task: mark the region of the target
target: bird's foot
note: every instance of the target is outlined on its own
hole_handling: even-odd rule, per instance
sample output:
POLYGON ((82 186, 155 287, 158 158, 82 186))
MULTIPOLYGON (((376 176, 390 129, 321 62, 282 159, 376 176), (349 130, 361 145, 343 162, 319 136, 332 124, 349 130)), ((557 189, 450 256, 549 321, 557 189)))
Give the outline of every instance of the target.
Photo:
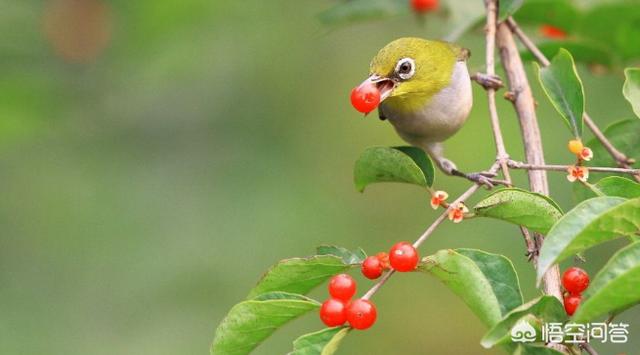
POLYGON ((454 175, 460 176, 487 188, 487 189, 491 189, 497 185, 504 185, 508 186, 509 184, 507 181, 495 179, 494 178, 498 174, 491 172, 487 171, 470 173, 463 173, 458 171, 454 171, 454 175))
POLYGON ((464 176, 469 180, 474 182, 489 189, 493 188, 498 182, 492 179, 497 175, 495 173, 487 172, 475 172, 473 173, 468 173, 464 176))
POLYGON ((498 90, 504 86, 502 81, 500 77, 496 75, 491 75, 483 73, 477 73, 473 75, 472 74, 471 79, 477 82, 486 89, 491 89, 498 90))

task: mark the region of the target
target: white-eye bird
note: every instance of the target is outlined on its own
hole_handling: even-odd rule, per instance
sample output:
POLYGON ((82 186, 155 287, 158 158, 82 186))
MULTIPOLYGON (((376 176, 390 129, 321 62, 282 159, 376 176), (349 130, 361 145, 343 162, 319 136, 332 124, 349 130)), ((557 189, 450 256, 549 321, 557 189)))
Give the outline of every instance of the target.
POLYGON ((370 75, 361 85, 376 85, 380 92, 379 118, 383 120, 387 119, 394 127, 401 138, 412 145, 423 149, 437 164, 444 173, 463 177, 491 188, 496 181, 490 178, 496 175, 483 172, 466 174, 459 171, 452 161, 444 157, 442 143, 453 135, 463 126, 469 115, 472 105, 472 94, 471 81, 466 62, 470 54, 468 50, 447 42, 426 40, 418 38, 401 38, 391 42, 379 51, 370 64, 370 75))

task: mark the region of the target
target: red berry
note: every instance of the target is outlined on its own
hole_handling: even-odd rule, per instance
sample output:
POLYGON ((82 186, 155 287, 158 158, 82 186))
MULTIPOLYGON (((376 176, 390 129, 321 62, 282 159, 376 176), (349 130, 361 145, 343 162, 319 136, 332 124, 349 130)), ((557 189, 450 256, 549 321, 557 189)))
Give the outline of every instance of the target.
POLYGON ((388 254, 384 252, 379 252, 381 253, 377 253, 376 256, 380 261, 382 263, 383 269, 389 269, 390 267, 389 256, 388 254))
POLYGON ((571 267, 565 271, 562 277, 562 283, 565 289, 570 293, 574 295, 577 295, 584 291, 589 285, 589 277, 586 271, 580 268, 575 267, 571 267))
POLYGON ((421 13, 433 11, 437 9, 439 5, 439 1, 437 0, 411 0, 411 5, 414 11, 421 13))
POLYGON ((377 313, 375 305, 371 301, 362 299, 358 299, 347 305, 346 313, 346 317, 351 327, 361 330, 366 329, 372 326, 375 322, 377 317, 377 313))
POLYGON ((329 292, 332 297, 340 300, 347 301, 351 299, 355 295, 356 291, 356 283, 352 277, 346 274, 340 274, 331 278, 328 286, 329 292))
POLYGON ((351 93, 351 102, 354 108, 358 111, 366 114, 372 111, 379 105, 380 101, 380 93, 378 89, 375 85, 376 84, 368 83, 359 86, 353 89, 351 93))
POLYGON ((392 268, 399 272, 404 272, 413 271, 416 267, 418 263, 419 256, 417 251, 410 243, 406 242, 401 242, 394 245, 391 249, 389 253, 389 257, 390 263, 392 268))
POLYGON ((378 257, 374 256, 369 256, 363 261, 361 269, 362 273, 366 278, 371 279, 376 279, 382 275, 384 268, 382 263, 378 257))
POLYGON ((563 39, 567 37, 567 33, 563 30, 554 26, 553 26, 545 24, 540 27, 540 32, 542 36, 547 38, 554 39, 563 39))
POLYGON ((346 306, 344 302, 338 299, 330 298, 323 303, 320 309, 320 317, 323 323, 329 327, 340 326, 344 324, 347 320, 346 311, 346 306))
POLYGON ((564 306, 566 313, 570 316, 574 314, 581 302, 581 296, 579 295, 570 295, 564 298, 564 306))

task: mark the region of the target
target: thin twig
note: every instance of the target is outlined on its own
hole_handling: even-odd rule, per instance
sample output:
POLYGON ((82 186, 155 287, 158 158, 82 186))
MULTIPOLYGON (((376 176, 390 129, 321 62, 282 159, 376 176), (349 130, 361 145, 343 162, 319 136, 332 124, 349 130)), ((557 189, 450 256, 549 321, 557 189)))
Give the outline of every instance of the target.
MULTIPOLYGON (((496 147, 496 154, 501 166, 503 172, 507 181, 511 180, 509 175, 508 168, 504 160, 508 158, 500 125, 495 96, 496 90, 490 87, 486 87, 491 124, 493 134, 496 147)), ((497 0, 486 0, 487 18, 485 30, 486 36, 486 74, 489 76, 495 76, 495 42, 497 15, 497 0)))
MULTIPOLYGON (((507 161, 509 167, 513 169, 534 170, 559 171, 565 172, 573 166, 569 165, 557 165, 535 164, 530 164, 512 160, 507 161)), ((614 173, 635 175, 640 174, 640 169, 615 168, 611 167, 589 167, 591 166, 585 168, 587 168, 589 172, 614 173)))
MULTIPOLYGON (((442 222, 447 218, 449 211, 460 203, 464 201, 474 194, 481 186, 477 184, 474 184, 462 194, 453 202, 449 206, 423 233, 413 244, 416 249, 425 242, 442 222)), ((363 295, 362 299, 370 299, 388 280, 395 272, 394 270, 390 270, 375 284, 363 295)), ((495 173, 499 167, 499 163, 494 163, 488 171, 495 173)))
MULTIPOLYGON (((633 159, 628 157, 623 153, 616 149, 610 141, 606 137, 603 133, 587 113, 585 111, 584 116, 584 120, 586 124, 592 132, 597 139, 602 143, 604 147, 616 161, 619 167, 628 168, 636 161, 633 159)), ((640 181, 640 177, 636 176, 636 180, 640 181)))
POLYGON ((512 17, 507 18, 507 22, 512 31, 519 39, 522 43, 533 55, 544 68, 550 65, 550 61, 548 59, 539 49, 531 39, 525 34, 512 17))
MULTIPOLYGON (((493 135, 496 148, 496 156, 503 174, 505 180, 511 185, 512 181, 507 162, 509 158, 505 145, 500 125, 496 102, 496 91, 493 87, 484 86, 487 93, 489 111, 493 135)), ((486 51, 485 55, 486 69, 487 76, 495 76, 495 44, 497 24, 498 8, 497 0, 486 0, 485 3, 487 15, 485 31, 486 39, 486 51)), ((518 226, 523 236, 527 250, 527 256, 530 261, 536 259, 535 243, 527 229, 521 226, 518 226)))
POLYGON ((382 276, 383 277, 363 295, 362 298, 363 299, 367 300, 371 298, 386 282, 395 272, 395 270, 391 268, 386 274, 382 276))
MULTIPOLYGON (((634 160, 628 157, 617 149, 615 147, 607 138, 591 118, 588 113, 585 112, 583 117, 586 124, 603 146, 614 159, 619 167, 629 169, 634 162, 634 160)), ((550 61, 533 42, 522 30, 518 25, 514 19, 510 17, 506 20, 509 26, 523 44, 533 55, 540 64, 545 67, 550 65, 550 61)), ((640 182, 640 175, 635 174, 634 178, 640 182)))

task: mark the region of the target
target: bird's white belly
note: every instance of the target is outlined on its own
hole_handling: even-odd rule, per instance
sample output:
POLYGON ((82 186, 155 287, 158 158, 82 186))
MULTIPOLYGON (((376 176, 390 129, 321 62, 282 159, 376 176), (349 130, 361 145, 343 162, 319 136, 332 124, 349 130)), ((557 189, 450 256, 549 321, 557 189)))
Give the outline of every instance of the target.
POLYGON ((435 142, 442 142, 457 132, 465 122, 470 112, 472 105, 472 96, 471 83, 466 63, 461 61, 456 63, 450 84, 431 98, 422 109, 414 112, 402 112, 383 105, 383 111, 398 133, 402 138, 413 145, 420 146, 435 142))

